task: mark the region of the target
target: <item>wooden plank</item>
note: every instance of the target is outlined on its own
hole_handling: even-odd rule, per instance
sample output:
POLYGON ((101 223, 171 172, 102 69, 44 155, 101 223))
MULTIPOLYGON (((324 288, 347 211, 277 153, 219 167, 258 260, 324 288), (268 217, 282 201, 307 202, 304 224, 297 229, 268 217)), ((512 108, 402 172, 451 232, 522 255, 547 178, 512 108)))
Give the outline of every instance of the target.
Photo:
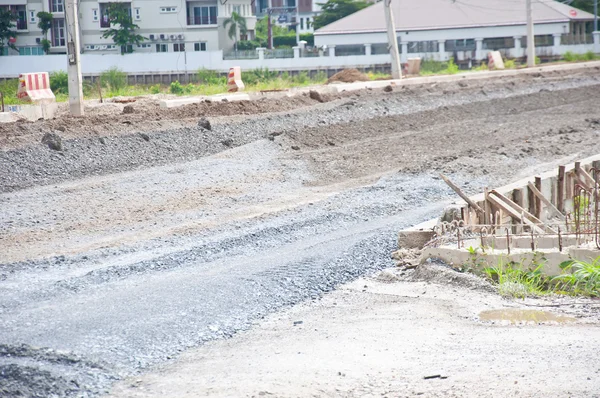
POLYGON ((440 176, 444 181, 449 186, 468 204, 475 210, 480 214, 484 214, 484 210, 474 202, 466 195, 460 190, 460 188, 450 181, 447 177, 442 174, 440 174, 440 176))
POLYGON ((593 187, 596 185, 597 185, 595 181, 584 168, 580 168, 577 172, 578 174, 587 185, 593 187))
POLYGON ((491 207, 488 198, 489 193, 489 189, 487 186, 484 190, 484 224, 488 225, 491 224, 492 215, 491 214, 491 207))
POLYGON ((535 205, 535 197, 533 193, 529 188, 528 191, 528 210, 531 214, 535 214, 536 210, 535 205))
MULTIPOLYGON (((523 207, 523 193, 521 189, 514 189, 512 192, 512 199, 515 203, 521 207, 523 207)), ((518 227, 514 226, 513 229, 513 233, 517 234, 521 232, 518 228, 518 227)), ((518 224, 517 220, 512 219, 514 224, 518 224)))
POLYGON ((550 209, 556 215, 562 220, 566 220, 563 214, 545 197, 543 195, 531 182, 528 182, 528 187, 533 191, 534 195, 550 209))
POLYGON ((489 200, 497 206, 505 211, 514 218, 518 220, 522 220, 526 224, 530 226, 533 230, 539 233, 544 233, 545 231, 526 218, 521 218, 521 215, 514 209, 508 205, 504 203, 504 201, 497 197, 493 191, 489 196, 489 200))
MULTIPOLYGON (((536 207, 535 216, 539 219, 541 219, 542 209, 542 203, 539 197, 533 192, 536 197, 535 200, 536 207)), ((542 182, 540 177, 535 177, 535 188, 539 191, 537 192, 541 192, 542 188, 541 186, 542 182)))
POLYGON ((497 191, 493 190, 491 193, 495 195, 507 205, 513 209, 519 215, 518 219, 525 218, 532 222, 536 224, 544 225, 545 228, 550 232, 557 233, 553 229, 545 225, 541 220, 525 210, 525 209, 521 207, 497 191))
POLYGON ((558 172, 557 187, 557 207, 563 214, 565 211, 564 207, 564 203, 565 195, 564 197, 565 189, 565 166, 559 166, 558 172))

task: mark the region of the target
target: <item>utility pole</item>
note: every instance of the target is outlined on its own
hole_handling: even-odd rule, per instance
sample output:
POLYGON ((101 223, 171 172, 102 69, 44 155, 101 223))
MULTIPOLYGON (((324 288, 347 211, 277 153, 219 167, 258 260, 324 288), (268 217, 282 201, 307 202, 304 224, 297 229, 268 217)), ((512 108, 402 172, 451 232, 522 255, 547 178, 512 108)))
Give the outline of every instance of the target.
POLYGON ((71 114, 75 116, 84 116, 82 84, 82 76, 80 60, 80 44, 77 0, 66 0, 66 15, 67 53, 68 67, 67 65, 68 79, 69 105, 71 114))
POLYGON ((296 0, 296 9, 295 18, 296 26, 295 24, 296 30, 296 46, 300 46, 300 27, 299 12, 298 1, 300 0, 296 0))
POLYGON ((533 19, 532 4, 532 0, 526 0, 527 16, 527 67, 535 67, 535 51, 534 28, 533 19))
POLYGON ((593 31, 598 31, 598 0, 594 0, 594 27, 593 31))
POLYGON ((400 57, 396 32, 395 24, 391 7, 391 0, 384 0, 384 6, 387 29, 388 37, 389 49, 391 56, 391 70, 393 79, 401 79, 402 75, 400 57))

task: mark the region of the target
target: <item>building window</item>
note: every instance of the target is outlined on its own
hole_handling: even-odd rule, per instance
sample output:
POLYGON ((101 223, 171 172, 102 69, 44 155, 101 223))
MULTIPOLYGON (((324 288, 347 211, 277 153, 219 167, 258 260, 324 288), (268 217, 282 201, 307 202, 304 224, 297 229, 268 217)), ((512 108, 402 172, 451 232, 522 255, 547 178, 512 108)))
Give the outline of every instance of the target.
POLYGON ((515 47, 515 41, 513 37, 507 37, 503 38, 489 38, 483 40, 483 49, 495 51, 503 49, 511 49, 515 47))
POLYGON ((40 47, 20 47, 19 50, 19 55, 44 55, 44 50, 40 47))
POLYGON ((206 51, 206 43, 204 42, 200 42, 202 43, 194 43, 194 51, 206 51))
POLYGON ((439 51, 439 41, 421 41, 417 42, 408 42, 408 53, 430 53, 439 51))
POLYGON ((57 47, 63 47, 66 45, 65 26, 65 22, 64 18, 55 18, 52 22, 52 46, 57 47))
POLYGON ((217 6, 203 6, 201 7, 194 7, 188 8, 188 25, 217 25, 217 6))
POLYGON ((185 43, 174 43, 173 46, 173 51, 176 52, 184 52, 185 50, 185 43))
POLYGON ((303 30, 304 30, 304 18, 300 18, 300 29, 303 30))
POLYGON ((100 8, 99 10, 100 16, 100 27, 103 28, 110 28, 110 21, 108 9, 108 3, 101 3, 99 4, 100 8))
POLYGON ((51 11, 54 12, 60 13, 64 12, 64 0, 51 0, 51 11))
POLYGON ((29 10, 29 22, 31 23, 35 23, 36 21, 36 14, 35 10, 29 10))
POLYGON ((168 52, 168 49, 167 44, 156 44, 156 52, 168 52))
POLYGON ((93 22, 97 22, 99 19, 99 14, 98 9, 92 9, 93 22))
POLYGON ((233 12, 237 13, 238 15, 242 15, 241 10, 241 6, 239 5, 233 5, 233 12))
POLYGON ((306 18, 306 28, 309 29, 311 28, 311 23, 310 18, 306 18))
POLYGON ((134 9, 134 18, 136 21, 140 21, 141 19, 141 8, 137 7, 135 8, 134 9))
POLYGON ((163 13, 176 13, 177 11, 177 7, 173 6, 171 7, 160 7, 160 12, 163 13))

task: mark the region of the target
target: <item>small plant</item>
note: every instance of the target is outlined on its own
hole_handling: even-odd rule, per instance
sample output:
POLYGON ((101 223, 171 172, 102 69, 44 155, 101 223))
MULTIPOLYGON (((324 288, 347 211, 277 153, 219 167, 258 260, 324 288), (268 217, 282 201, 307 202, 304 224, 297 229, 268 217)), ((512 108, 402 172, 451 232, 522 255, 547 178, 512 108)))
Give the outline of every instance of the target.
POLYGON ((541 64, 541 60, 540 58, 536 56, 534 62, 535 60, 535 65, 537 65, 541 64))
POLYGON ((181 85, 179 81, 176 81, 172 82, 169 89, 172 94, 180 95, 184 94, 185 90, 183 86, 181 85))
POLYGON ((58 72, 53 72, 49 74, 50 82, 50 87, 54 94, 68 94, 68 76, 67 72, 63 71, 56 71, 58 72))
POLYGON ((302 71, 293 77, 293 81, 298 84, 302 84, 300 85, 306 84, 309 80, 308 74, 306 71, 302 71))
POLYGON ((101 73, 100 77, 101 85, 107 88, 114 94, 121 91, 126 88, 127 84, 127 74, 116 67, 113 67, 101 73))
POLYGON ((319 71, 312 79, 315 83, 323 83, 328 80, 327 73, 323 71, 319 71))
POLYGON ((454 59, 455 58, 450 58, 450 59, 447 64, 446 70, 448 74, 455 74, 459 72, 459 68, 457 64, 455 64, 454 59))
POLYGON ((576 294, 583 294, 596 297, 600 297, 600 256, 591 262, 587 262, 578 260, 571 260, 561 263, 560 267, 565 273, 554 278, 552 282, 556 282, 556 287, 557 292, 570 292, 576 294))
POLYGON ((220 75, 215 71, 202 68, 198 70, 197 74, 198 82, 203 84, 210 85, 217 85, 226 84, 227 78, 220 75))
POLYGON ((568 62, 573 62, 577 60, 577 55, 570 51, 568 51, 563 54, 563 59, 568 62))
POLYGON ((542 274, 541 270, 543 266, 543 262, 533 261, 530 267, 525 267, 523 263, 519 264, 511 262, 504 264, 501 259, 496 267, 485 268, 484 273, 490 281, 497 284, 499 293, 504 296, 509 296, 517 298, 524 298, 528 296, 539 296, 548 293, 548 288, 552 279, 542 274))
POLYGON ((157 84, 149 87, 149 90, 151 94, 159 94, 161 92, 161 88, 159 84, 157 84))
POLYGON ((586 61, 592 61, 596 59, 597 58, 594 52, 593 51, 589 51, 584 54, 583 55, 583 59, 586 61))
POLYGON ((483 62, 477 67, 472 68, 473 71, 488 71, 489 69, 486 63, 484 62, 483 62))
POLYGON ((511 59, 508 59, 504 61, 505 70, 506 69, 514 69, 516 66, 515 61, 511 59))

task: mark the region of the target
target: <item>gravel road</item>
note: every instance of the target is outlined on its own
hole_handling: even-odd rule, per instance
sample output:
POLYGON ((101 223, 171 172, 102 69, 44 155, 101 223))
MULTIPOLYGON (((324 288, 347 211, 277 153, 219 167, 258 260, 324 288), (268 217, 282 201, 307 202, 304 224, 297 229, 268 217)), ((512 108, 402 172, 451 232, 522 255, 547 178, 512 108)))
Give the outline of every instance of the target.
POLYGON ((34 396, 92 396, 105 393, 115 381, 172 360, 182 351, 248 328, 253 322, 282 307, 318 297, 343 283, 391 265, 396 230, 435 216, 454 196, 435 175, 442 170, 472 193, 487 185, 498 185, 561 161, 595 154, 600 150, 597 70, 583 72, 424 86, 391 92, 369 91, 334 98, 329 102, 271 114, 211 118, 212 131, 190 126, 172 130, 106 136, 102 141, 87 131, 63 139, 64 151, 53 151, 41 144, 6 145, 0 156, 0 225, 0 372, 4 380, 0 394, 34 396))

